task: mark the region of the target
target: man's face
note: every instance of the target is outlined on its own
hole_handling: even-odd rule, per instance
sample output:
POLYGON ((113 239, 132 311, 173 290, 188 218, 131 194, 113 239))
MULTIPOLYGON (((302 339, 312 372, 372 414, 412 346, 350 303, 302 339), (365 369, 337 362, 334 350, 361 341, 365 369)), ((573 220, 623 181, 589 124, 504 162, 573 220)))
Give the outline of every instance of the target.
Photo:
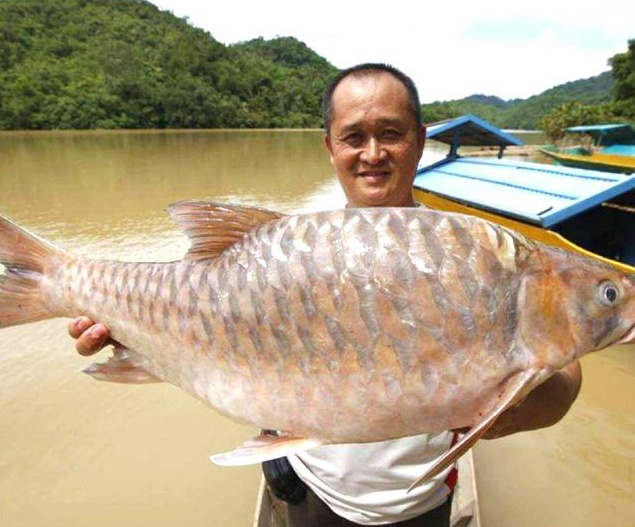
POLYGON ((332 100, 333 116, 329 134, 324 141, 350 206, 360 207, 375 206, 413 206, 412 185, 419 160, 423 152, 425 129, 417 130, 415 119, 408 107, 408 91, 392 74, 383 73, 357 78, 350 76, 341 81, 334 92, 332 100))

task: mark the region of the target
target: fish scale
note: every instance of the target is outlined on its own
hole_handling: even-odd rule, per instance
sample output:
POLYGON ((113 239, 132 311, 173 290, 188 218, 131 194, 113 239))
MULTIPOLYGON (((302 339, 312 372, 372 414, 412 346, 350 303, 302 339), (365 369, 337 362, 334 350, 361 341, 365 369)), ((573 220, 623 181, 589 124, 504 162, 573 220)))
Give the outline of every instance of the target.
POLYGON ((113 358, 86 370, 97 378, 122 382, 170 381, 234 419, 283 432, 283 438, 260 439, 214 459, 224 463, 256 462, 321 443, 368 442, 473 425, 471 431, 432 470, 439 470, 477 440, 499 414, 556 371, 588 351, 630 340, 635 321, 632 279, 603 264, 534 243, 509 230, 477 218, 422 209, 350 209, 286 217, 263 209, 186 201, 169 208, 172 215, 190 238, 193 246, 182 261, 163 263, 129 263, 98 261, 72 255, 41 240, 0 216, 0 260, 9 269, 0 279, 0 327, 51 317, 85 314, 107 325, 114 339, 135 352, 116 349, 113 358), (621 302, 615 307, 602 295, 609 283, 621 302))

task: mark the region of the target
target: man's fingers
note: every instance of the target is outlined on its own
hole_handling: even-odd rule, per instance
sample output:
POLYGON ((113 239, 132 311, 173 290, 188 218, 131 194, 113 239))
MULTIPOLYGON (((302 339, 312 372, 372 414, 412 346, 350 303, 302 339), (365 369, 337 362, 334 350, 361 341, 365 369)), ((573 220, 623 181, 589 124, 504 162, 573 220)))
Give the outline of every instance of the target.
POLYGON ((79 338, 87 329, 95 324, 93 320, 86 316, 80 316, 72 319, 71 320, 68 325, 68 331, 70 336, 75 339, 79 338))
POLYGON ((109 335, 108 329, 102 324, 97 323, 91 326, 78 337, 76 344, 77 351, 82 355, 91 355, 99 351, 107 342, 109 335))

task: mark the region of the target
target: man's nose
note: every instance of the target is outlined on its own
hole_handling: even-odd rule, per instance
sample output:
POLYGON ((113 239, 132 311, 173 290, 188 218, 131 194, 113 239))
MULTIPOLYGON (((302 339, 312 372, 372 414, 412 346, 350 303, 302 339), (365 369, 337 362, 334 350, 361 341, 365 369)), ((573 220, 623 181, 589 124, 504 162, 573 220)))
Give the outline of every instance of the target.
POLYGON ((386 154, 385 150, 382 145, 380 141, 375 138, 371 137, 366 143, 361 155, 361 160, 367 163, 371 164, 375 164, 381 161, 385 158, 386 154))

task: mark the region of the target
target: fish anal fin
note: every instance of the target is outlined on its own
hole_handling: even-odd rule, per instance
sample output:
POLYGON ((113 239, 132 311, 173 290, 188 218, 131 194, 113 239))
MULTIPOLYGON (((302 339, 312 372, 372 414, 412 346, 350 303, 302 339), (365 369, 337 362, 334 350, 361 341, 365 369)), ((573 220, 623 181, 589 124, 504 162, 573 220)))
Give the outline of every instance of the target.
POLYGON ((282 457, 298 452, 311 449, 324 443, 319 440, 288 435, 277 436, 269 435, 260 435, 249 440, 230 452, 223 453, 210 456, 211 461, 218 465, 227 466, 234 466, 261 463, 265 461, 282 457))
POLYGON ((269 222, 282 218, 283 214, 255 207, 229 205, 219 203, 197 200, 186 200, 172 204, 168 208, 169 214, 179 227, 190 238, 191 246, 185 257, 188 260, 200 260, 213 258, 219 255, 226 249, 242 239, 250 231, 269 222))
POLYGON ((528 370, 516 374, 505 384, 498 403, 488 412, 464 435, 460 438, 458 442, 443 455, 434 462, 424 474, 409 487, 408 492, 428 479, 437 475, 457 461, 463 455, 478 441, 493 424, 500 415, 504 411, 538 384, 537 379, 544 379, 541 370, 528 370))
POLYGON ((86 373, 98 380, 128 384, 139 384, 164 382, 154 375, 147 371, 146 366, 147 361, 144 357, 137 353, 121 346, 115 346, 112 356, 106 361, 102 363, 95 363, 83 370, 86 373))

